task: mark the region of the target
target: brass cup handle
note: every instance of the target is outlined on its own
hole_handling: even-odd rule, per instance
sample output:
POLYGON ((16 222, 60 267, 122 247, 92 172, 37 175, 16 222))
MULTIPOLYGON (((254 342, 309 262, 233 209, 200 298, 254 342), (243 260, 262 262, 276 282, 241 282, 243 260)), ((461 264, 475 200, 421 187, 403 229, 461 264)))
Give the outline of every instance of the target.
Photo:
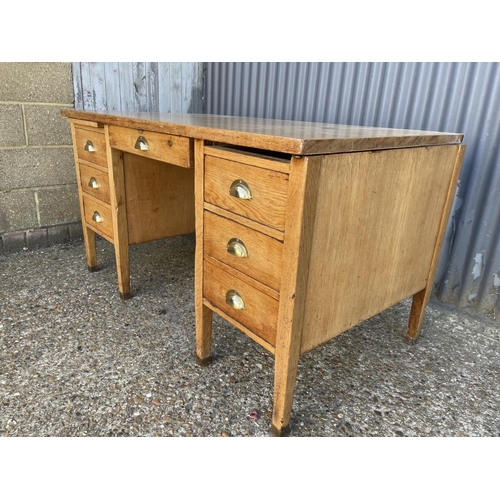
POLYGON ((241 179, 237 179, 231 184, 230 189, 230 195, 237 198, 249 200, 253 198, 252 192, 249 186, 245 181, 241 179))
POLYGON ((246 246, 243 241, 242 241, 237 238, 231 238, 227 245, 227 252, 232 255, 236 257, 243 258, 249 258, 248 250, 246 246))
POLYGON ((94 222, 101 223, 103 220, 102 216, 100 215, 98 211, 94 211, 93 216, 92 214, 92 219, 94 222))
POLYGON ((226 303, 236 310, 244 310, 246 309, 246 305, 244 300, 242 296, 235 290, 232 289, 227 291, 226 296, 226 303))
POLYGON ((95 152, 95 148, 91 140, 88 140, 85 145, 84 148, 85 151, 90 152, 95 152))
POLYGON ((149 150, 149 146, 147 141, 145 137, 141 136, 140 135, 137 139, 134 148, 143 151, 147 151, 149 150))
POLYGON ((94 189, 98 189, 100 186, 96 178, 95 177, 91 177, 88 183, 88 186, 94 189))

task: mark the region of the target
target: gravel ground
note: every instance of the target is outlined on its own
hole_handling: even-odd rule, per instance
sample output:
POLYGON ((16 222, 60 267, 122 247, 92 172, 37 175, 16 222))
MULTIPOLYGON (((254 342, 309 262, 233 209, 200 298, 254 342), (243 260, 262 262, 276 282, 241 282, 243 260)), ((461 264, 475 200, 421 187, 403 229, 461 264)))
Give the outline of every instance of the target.
MULTIPOLYGON (((82 241, 43 249, 0 255, 0 436, 270 436, 273 391, 273 356, 218 316, 214 315, 213 363, 206 368, 195 364, 194 285, 194 237, 190 235, 131 247, 131 268, 132 300, 123 302, 118 295, 113 246, 98 238, 99 272, 88 273, 82 241), (259 419, 250 418, 251 411, 257 411, 259 419)), ((447 306, 434 299, 430 302, 419 343, 411 348, 403 342, 411 302, 404 301, 301 357, 292 413, 291 436, 327 437, 346 436, 500 436, 500 323, 447 306)))

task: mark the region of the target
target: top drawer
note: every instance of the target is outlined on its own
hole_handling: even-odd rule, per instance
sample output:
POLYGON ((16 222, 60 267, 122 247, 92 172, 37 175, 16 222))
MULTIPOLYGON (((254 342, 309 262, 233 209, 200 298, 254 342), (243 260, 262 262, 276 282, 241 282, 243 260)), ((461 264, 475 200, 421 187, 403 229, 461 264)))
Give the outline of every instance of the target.
MULTIPOLYGON (((253 165, 206 155, 205 160, 205 201, 242 216, 284 232, 287 196, 288 192, 288 174, 254 166, 253 165)), ((241 156, 242 161, 252 162, 250 157, 241 156)))
POLYGON ((175 165, 188 168, 193 166, 193 162, 191 148, 191 142, 189 138, 185 137, 153 132, 115 126, 109 126, 109 134, 110 146, 117 149, 175 165))
POLYGON ((101 166, 107 167, 106 141, 104 131, 100 130, 92 130, 88 128, 75 126, 75 135, 76 147, 78 158, 101 166))

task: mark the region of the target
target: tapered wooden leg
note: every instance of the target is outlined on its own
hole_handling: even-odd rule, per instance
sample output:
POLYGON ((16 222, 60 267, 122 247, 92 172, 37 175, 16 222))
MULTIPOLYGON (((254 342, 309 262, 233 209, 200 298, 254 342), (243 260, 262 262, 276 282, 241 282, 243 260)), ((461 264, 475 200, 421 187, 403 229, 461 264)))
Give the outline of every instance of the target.
POLYGON ((290 342, 287 348, 277 350, 275 354, 274 397, 274 406, 273 410, 271 432, 276 436, 287 436, 290 432, 290 419, 295 385, 299 358, 299 342, 290 342))
POLYGON ((316 206, 316 195, 320 172, 320 160, 294 157, 290 166, 289 189, 287 207, 287 218, 285 224, 285 239, 283 253, 283 265, 278 318, 275 356, 274 401, 271 432, 277 436, 284 436, 290 433, 290 419, 293 397, 301 346, 303 315, 306 294, 308 270, 316 206))
POLYGON ((405 340, 407 344, 412 345, 416 343, 421 330, 426 308, 432 291, 436 271, 447 226, 462 164, 466 146, 462 145, 457 148, 457 154, 454 167, 449 185, 444 208, 437 236, 434 250, 429 269, 426 288, 414 295, 410 315, 407 335, 405 340))
POLYGON ((212 328, 212 323, 213 311, 203 304, 203 266, 204 254, 203 247, 204 243, 203 239, 204 209, 204 144, 203 140, 195 140, 195 215, 196 237, 195 264, 195 311, 196 333, 196 362, 203 367, 211 363, 212 328))
POLYGON ((85 222, 83 220, 83 232, 88 268, 89 272, 95 272, 97 269, 97 263, 96 240, 96 235, 94 231, 85 226, 85 222))
MULTIPOLYGON (((126 202, 125 179, 124 160, 122 152, 108 147, 107 152, 109 175, 111 205, 113 224, 113 242, 115 250, 116 263, 120 296, 124 301, 130 298, 129 244, 129 242, 126 202)), ((109 129, 106 124, 105 129, 106 141, 109 145, 109 129)))
POLYGON ((119 288, 120 296, 123 300, 127 300, 131 298, 130 289, 129 252, 128 237, 127 241, 123 241, 117 237, 114 244, 119 288))
POLYGON ((211 360, 212 328, 212 320, 213 314, 212 310, 202 304, 198 304, 196 307, 196 361, 201 367, 210 364, 211 360))
POLYGON ((427 304, 429 300, 432 287, 430 286, 414 295, 413 298, 408 327, 408 329, 405 341, 408 345, 414 345, 417 341, 422 326, 427 304))

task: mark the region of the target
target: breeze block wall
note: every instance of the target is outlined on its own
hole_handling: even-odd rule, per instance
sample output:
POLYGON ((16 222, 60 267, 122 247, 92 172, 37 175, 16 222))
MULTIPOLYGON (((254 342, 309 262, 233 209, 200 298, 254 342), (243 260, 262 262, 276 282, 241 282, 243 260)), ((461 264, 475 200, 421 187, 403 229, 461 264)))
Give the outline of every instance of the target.
POLYGON ((71 63, 37 62, 0 62, 0 252, 16 251, 24 249, 37 248, 82 237, 81 223, 71 137, 69 125, 59 112, 62 107, 73 107, 74 100, 71 63))

